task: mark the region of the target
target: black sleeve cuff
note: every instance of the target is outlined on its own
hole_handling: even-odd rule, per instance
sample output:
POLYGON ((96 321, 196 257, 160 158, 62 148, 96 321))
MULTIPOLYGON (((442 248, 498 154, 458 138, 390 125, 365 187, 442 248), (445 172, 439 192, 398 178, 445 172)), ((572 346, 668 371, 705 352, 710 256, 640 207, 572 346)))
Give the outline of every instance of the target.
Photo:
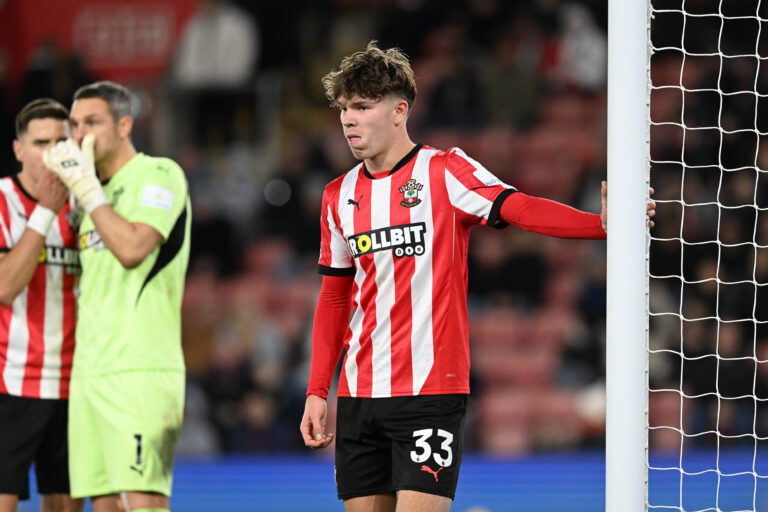
POLYGON ((513 188, 511 189, 507 189, 503 191, 498 195, 493 204, 487 221, 487 226, 497 229, 503 229, 509 225, 500 218, 500 210, 503 203, 507 197, 518 191, 513 188))
POLYGON ((0 248, 0 253, 5 253, 10 252, 11 248, 1 247, 0 248))
POLYGON ((336 276, 346 276, 355 274, 355 267, 343 268, 339 268, 322 265, 318 265, 318 272, 323 275, 336 276))

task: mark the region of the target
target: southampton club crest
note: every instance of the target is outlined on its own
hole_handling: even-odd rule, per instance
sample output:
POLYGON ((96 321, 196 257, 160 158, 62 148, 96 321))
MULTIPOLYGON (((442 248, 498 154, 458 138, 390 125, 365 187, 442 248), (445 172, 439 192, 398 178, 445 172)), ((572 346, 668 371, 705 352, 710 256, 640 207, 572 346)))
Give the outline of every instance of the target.
POLYGON ((399 191, 403 193, 403 199, 399 205, 409 208, 411 208, 421 203, 421 199, 417 196, 424 186, 413 179, 409 179, 403 186, 399 188, 399 191))

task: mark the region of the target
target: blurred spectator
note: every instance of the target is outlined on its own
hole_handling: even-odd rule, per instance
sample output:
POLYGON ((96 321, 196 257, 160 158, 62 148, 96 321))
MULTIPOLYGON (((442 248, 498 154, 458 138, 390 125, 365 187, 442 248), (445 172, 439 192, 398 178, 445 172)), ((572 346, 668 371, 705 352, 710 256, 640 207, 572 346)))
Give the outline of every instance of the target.
POLYGON ((19 167, 12 149, 12 142, 15 138, 14 127, 14 119, 11 113, 7 88, 8 68, 8 56, 4 49, 0 47, 0 140, 3 144, 0 148, 0 178, 12 174, 16 173, 19 167))
POLYGON ((260 51, 258 29, 250 14, 227 0, 201 0, 201 6, 184 28, 178 48, 172 75, 177 85, 183 89, 234 89, 244 86, 253 74, 260 51))
POLYGON ((49 38, 42 42, 35 52, 22 78, 20 100, 22 104, 37 98, 46 97, 52 98, 67 106, 71 105, 74 92, 81 86, 94 81, 96 79, 86 71, 79 55, 66 53, 56 39, 49 38))
POLYGON ((264 207, 261 213, 261 222, 258 227, 261 233, 282 238, 289 242, 299 255, 311 255, 315 257, 319 254, 320 236, 317 227, 317 216, 321 206, 323 188, 332 178, 327 157, 319 141, 305 132, 297 131, 283 142, 282 165, 271 181, 267 183, 264 189, 264 207))
POLYGON ((200 8, 185 25, 170 73, 171 86, 176 95, 177 108, 181 109, 180 128, 191 130, 193 143, 210 145, 230 140, 234 136, 231 121, 235 118, 238 105, 245 101, 253 104, 252 80, 257 68, 260 51, 260 37, 257 23, 249 12, 226 0, 202 0, 200 8))
POLYGON ((219 443, 215 432, 208 419, 210 405, 200 385, 192 379, 188 379, 185 394, 185 403, 183 423, 176 446, 176 454, 184 456, 207 456, 214 455, 220 452, 219 443))
POLYGON ((542 295, 549 270, 546 256, 537 248, 534 236, 518 231, 505 238, 486 231, 477 231, 473 236, 468 263, 469 282, 468 289, 470 299, 474 304, 486 307, 494 305, 513 305, 523 310, 534 310, 541 306, 542 295))
POLYGON ((211 267, 215 274, 222 277, 232 276, 239 272, 242 264, 241 259, 242 241, 238 239, 233 225, 216 209, 216 205, 208 198, 204 197, 195 200, 195 195, 191 194, 192 200, 196 208, 191 233, 192 239, 190 251, 190 272, 195 273, 206 267, 211 267))
POLYGON ((478 59, 472 50, 468 37, 469 26, 466 20, 457 21, 435 28, 432 36, 442 38, 450 59, 444 70, 444 74, 435 84, 425 102, 427 109, 423 123, 428 127, 452 128, 460 130, 477 129, 487 121, 488 116, 479 78, 478 59))
POLYGON ((241 337, 229 318, 227 323, 221 323, 214 334, 212 357, 203 381, 209 400, 212 405, 211 416, 214 425, 219 433, 219 440, 224 451, 231 452, 238 450, 238 440, 231 435, 239 428, 243 417, 243 401, 246 395, 254 389, 248 355, 248 347, 243 344, 241 337))
POLYGON ((543 52, 543 45, 539 28, 530 15, 520 14, 512 23, 508 30, 501 33, 498 39, 494 41, 492 48, 494 65, 486 68, 484 75, 484 88, 483 95, 487 98, 491 123, 509 123, 522 128, 532 123, 539 106, 540 96, 538 74, 543 52))
POLYGON ((559 46, 560 50, 556 71, 556 78, 567 86, 574 86, 586 91, 593 92, 604 86, 607 74, 607 38, 597 25, 588 9, 584 5, 573 2, 563 3, 559 10, 559 18, 562 32, 559 46))

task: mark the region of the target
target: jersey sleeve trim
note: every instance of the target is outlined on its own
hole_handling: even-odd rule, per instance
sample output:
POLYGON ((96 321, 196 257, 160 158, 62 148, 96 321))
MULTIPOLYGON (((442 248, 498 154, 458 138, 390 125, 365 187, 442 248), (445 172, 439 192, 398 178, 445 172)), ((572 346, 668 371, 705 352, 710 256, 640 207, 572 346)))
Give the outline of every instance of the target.
POLYGON ((501 192, 493 202, 487 221, 487 225, 495 229, 502 229, 510 225, 502 219, 500 213, 502 205, 506 199, 517 191, 516 189, 506 189, 501 192))
POLYGON ((185 241, 186 233, 186 228, 189 205, 187 204, 181 214, 177 219, 172 229, 165 242, 161 244, 157 258, 141 287, 136 300, 137 303, 144 289, 153 277, 154 277, 164 268, 180 253, 185 241))
POLYGON ((355 274, 355 267, 342 268, 332 267, 320 264, 318 266, 318 272, 323 275, 336 276, 346 276, 355 274))

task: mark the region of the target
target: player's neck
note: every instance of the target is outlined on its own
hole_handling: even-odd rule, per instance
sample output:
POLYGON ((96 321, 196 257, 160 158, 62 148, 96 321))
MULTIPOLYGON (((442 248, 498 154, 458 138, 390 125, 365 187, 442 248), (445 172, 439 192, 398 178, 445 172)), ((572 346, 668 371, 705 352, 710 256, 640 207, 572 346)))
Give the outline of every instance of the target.
POLYGON ((26 171, 22 167, 22 171, 17 175, 19 182, 26 193, 33 198, 37 200, 37 181, 34 180, 30 172, 26 171))
POLYGON ((416 146, 407 135, 399 140, 385 151, 371 158, 365 159, 365 166, 368 172, 374 176, 384 174, 392 168, 416 146))
POLYGON ((130 142, 125 143, 120 145, 115 153, 97 166, 97 170, 100 181, 105 181, 111 178, 129 161, 138 153, 130 142))

